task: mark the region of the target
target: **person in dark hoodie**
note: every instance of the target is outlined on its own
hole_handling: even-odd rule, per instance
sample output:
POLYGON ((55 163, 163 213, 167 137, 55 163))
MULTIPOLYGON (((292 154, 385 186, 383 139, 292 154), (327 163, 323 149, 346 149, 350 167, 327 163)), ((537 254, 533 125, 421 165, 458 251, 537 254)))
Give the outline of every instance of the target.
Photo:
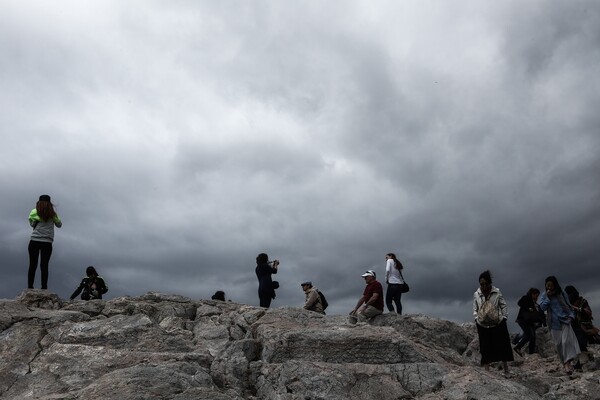
POLYGON ((49 261, 52 253, 54 236, 54 227, 62 227, 62 222, 55 210, 49 195, 41 195, 35 207, 29 214, 29 221, 30 225, 33 229, 28 247, 29 258, 28 281, 28 288, 33 290, 35 277, 39 259, 41 274, 41 289, 47 289, 49 261))
POLYGON ((259 282, 258 293, 260 303, 260 307, 269 308, 272 300, 276 297, 275 290, 277 288, 272 279, 272 274, 276 274, 278 270, 279 261, 277 260, 270 262, 267 254, 261 252, 256 258, 256 263, 257 265, 255 271, 259 282))
POLYGON ((528 350, 529 354, 533 354, 535 352, 536 340, 536 329, 544 323, 545 319, 544 315, 537 304, 537 300, 540 294, 540 290, 536 288, 530 288, 526 294, 518 301, 519 311, 516 321, 522 330, 522 334, 516 337, 514 342, 515 346, 513 350, 522 357, 522 353, 521 349, 529 342, 528 350))
POLYGON ((102 299, 102 295, 106 293, 108 289, 103 278, 99 276, 99 275, 93 266, 89 266, 86 270, 86 277, 82 279, 82 280, 79 286, 73 293, 70 298, 71 300, 75 299, 81 292, 81 299, 85 300, 102 299))

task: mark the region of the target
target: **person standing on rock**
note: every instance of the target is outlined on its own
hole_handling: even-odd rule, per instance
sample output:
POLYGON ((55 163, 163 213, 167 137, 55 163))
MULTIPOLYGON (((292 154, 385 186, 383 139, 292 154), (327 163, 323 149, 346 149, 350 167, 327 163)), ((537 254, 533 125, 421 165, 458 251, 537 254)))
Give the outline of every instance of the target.
POLYGON ((506 322, 508 318, 508 308, 505 300, 500 290, 492 285, 492 277, 490 271, 488 269, 479 275, 479 288, 474 292, 473 305, 473 315, 475 319, 479 340, 481 359, 481 363, 488 372, 492 362, 502 361, 505 375, 509 375, 508 365, 507 362, 514 360, 509 334, 506 322))
POLYGON ((386 281, 387 287, 385 301, 389 312, 394 312, 394 303, 396 306, 396 311, 398 314, 402 314, 402 308, 401 299, 402 293, 401 286, 404 282, 401 272, 403 265, 396 257, 394 253, 388 253, 386 256, 386 281))
POLYGON ((304 309, 320 313, 321 314, 325 314, 324 308, 321 299, 321 297, 317 288, 313 286, 311 281, 306 281, 300 284, 306 296, 304 307, 303 305, 304 309))
POLYGON ((261 307, 269 308, 272 300, 276 297, 275 292, 276 286, 272 279, 272 274, 276 274, 278 270, 279 261, 277 260, 270 262, 267 254, 261 253, 256 258, 257 265, 255 270, 259 283, 258 294, 261 307))
POLYGON ((358 301, 355 308, 350 313, 349 322, 355 325, 357 321, 364 322, 378 315, 383 313, 384 306, 383 299, 383 289, 381 283, 376 280, 376 273, 372 270, 367 270, 364 274, 360 275, 365 279, 366 286, 362 296, 358 301))
POLYGON ((35 207, 29 214, 29 221, 30 225, 33 229, 28 247, 29 258, 28 281, 28 288, 33 290, 38 261, 41 255, 40 265, 41 275, 41 289, 47 289, 49 261, 52 253, 54 236, 54 227, 62 227, 62 222, 55 210, 49 195, 41 195, 35 207))
POLYGON ((548 326, 560 360, 563 365, 565 372, 570 376, 574 371, 573 360, 580 354, 580 348, 576 336, 571 326, 572 323, 575 319, 575 314, 570 303, 561 288, 555 276, 548 276, 545 281, 545 292, 541 294, 539 302, 540 308, 547 313, 548 326))

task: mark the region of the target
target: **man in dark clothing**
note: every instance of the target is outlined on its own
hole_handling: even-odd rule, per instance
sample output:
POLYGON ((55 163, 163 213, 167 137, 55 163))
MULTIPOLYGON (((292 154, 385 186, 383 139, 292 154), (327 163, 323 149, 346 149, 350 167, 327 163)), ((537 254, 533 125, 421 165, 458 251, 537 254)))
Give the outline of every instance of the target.
POLYGON ((357 303, 356 307, 350 312, 349 321, 350 323, 354 324, 358 321, 361 322, 365 322, 375 316, 383 313, 384 306, 383 291, 382 285, 376 280, 376 273, 372 270, 367 270, 362 276, 365 280, 366 286, 362 296, 357 303))

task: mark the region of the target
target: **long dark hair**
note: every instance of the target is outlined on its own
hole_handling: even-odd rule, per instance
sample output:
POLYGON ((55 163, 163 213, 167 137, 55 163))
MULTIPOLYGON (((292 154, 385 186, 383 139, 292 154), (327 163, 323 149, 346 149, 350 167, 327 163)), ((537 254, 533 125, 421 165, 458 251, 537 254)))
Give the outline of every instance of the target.
POLYGON ((492 283, 492 276, 490 271, 488 270, 487 270, 482 273, 481 273, 479 277, 479 281, 481 281, 483 278, 486 283, 491 285, 492 283))
POLYGON ((45 222, 49 220, 53 219, 56 214, 55 209, 54 211, 54 206, 50 201, 40 200, 36 203, 36 209, 37 213, 41 220, 45 222))
POLYGON ((545 284, 548 282, 552 282, 554 285, 556 294, 560 294, 562 293, 562 289, 559 284, 557 278, 554 276, 548 276, 545 280, 545 284))
POLYGON ((391 258, 394 262, 395 268, 399 270, 403 270, 403 266, 401 262, 397 259, 395 254, 393 253, 388 253, 387 256, 391 258))
POLYGON ((540 294, 540 290, 532 287, 532 288, 529 289, 526 295, 526 296, 531 297, 532 297, 533 294, 540 294))
POLYGON ((98 277, 99 275, 93 266, 88 266, 86 270, 86 275, 91 278, 92 277, 98 277))

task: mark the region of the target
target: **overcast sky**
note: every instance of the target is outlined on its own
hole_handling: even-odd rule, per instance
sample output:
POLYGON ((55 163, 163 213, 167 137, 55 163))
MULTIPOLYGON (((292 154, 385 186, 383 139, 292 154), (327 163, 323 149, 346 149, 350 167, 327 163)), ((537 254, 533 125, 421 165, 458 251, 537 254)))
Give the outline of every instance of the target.
POLYGON ((110 285, 106 298, 157 291, 207 300, 219 288, 234 301, 258 306, 255 256, 262 251, 281 261, 278 295, 271 306, 301 306, 305 298, 298 284, 307 278, 327 294, 331 314, 349 313, 364 290, 363 271, 373 267, 383 279, 386 252, 397 253, 412 291, 403 297, 405 313, 422 313, 461 322, 471 320, 472 297, 482 271, 489 268, 510 305, 511 321, 516 317, 516 301, 532 286, 542 288, 546 276, 555 274, 562 285, 574 284, 600 315, 600 6, 597 1, 350 1, 0 1, 0 183, 2 188, 0 238, 0 298, 15 298, 26 286, 29 235, 27 216, 41 194, 50 194, 65 225, 56 231, 48 289, 67 299, 92 264, 110 285))

